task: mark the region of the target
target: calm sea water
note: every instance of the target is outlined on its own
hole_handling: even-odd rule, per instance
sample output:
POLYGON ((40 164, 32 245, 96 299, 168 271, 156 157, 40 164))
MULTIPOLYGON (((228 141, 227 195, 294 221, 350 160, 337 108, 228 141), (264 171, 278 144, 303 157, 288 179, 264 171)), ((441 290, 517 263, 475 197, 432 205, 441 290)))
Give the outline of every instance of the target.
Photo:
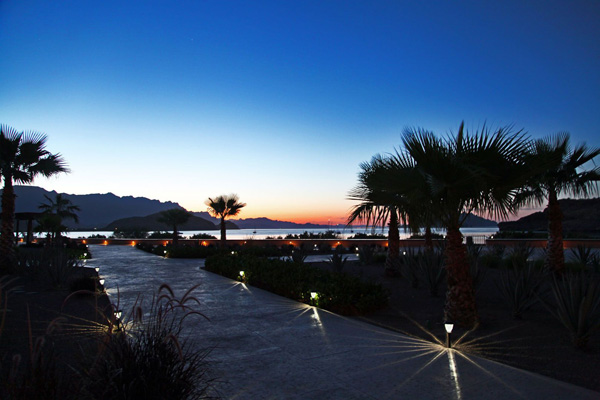
MULTIPOLYGON (((325 229, 249 229, 227 230, 227 239, 241 239, 245 240, 254 239, 260 239, 284 237, 289 234, 301 234, 305 232, 320 233, 329 230, 325 229)), ((464 236, 491 236, 497 232, 498 228, 462 228, 461 231, 464 236)), ((86 238, 92 235, 99 234, 108 237, 113 233, 110 231, 80 231, 76 232, 68 232, 64 235, 71 238, 86 238)), ((352 230, 348 229, 334 231, 339 233, 341 238, 347 238, 357 233, 382 233, 387 235, 387 228, 383 230, 379 229, 372 231, 373 230, 356 229, 352 230)), ((212 231, 182 231, 183 237, 189 237, 196 234, 205 233, 220 238, 220 231, 210 230, 212 231)), ((400 234, 401 239, 409 238, 411 235, 409 231, 401 229, 400 234)), ((443 229, 433 229, 434 232, 444 235, 447 232, 443 229)))

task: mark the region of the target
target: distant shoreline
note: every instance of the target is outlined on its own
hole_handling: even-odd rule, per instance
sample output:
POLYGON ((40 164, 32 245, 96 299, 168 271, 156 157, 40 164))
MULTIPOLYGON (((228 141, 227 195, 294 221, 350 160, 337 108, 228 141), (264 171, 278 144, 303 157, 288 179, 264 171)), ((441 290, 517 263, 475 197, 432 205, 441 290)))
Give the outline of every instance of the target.
MULTIPOLYGON (((358 233, 365 233, 369 234, 374 233, 387 235, 387 228, 383 230, 379 228, 375 230, 355 227, 343 229, 332 227, 331 228, 309 229, 300 228, 296 229, 288 229, 284 228, 278 229, 245 229, 227 230, 227 239, 265 239, 268 237, 284 237, 289 234, 299 235, 305 232, 316 233, 320 233, 330 231, 340 232, 340 238, 345 239, 358 233)), ((490 236, 498 232, 498 228, 461 228, 461 232, 466 236, 490 236)), ((86 238, 92 235, 103 235, 107 237, 114 233, 111 231, 70 231, 63 235, 72 238, 86 238)), ((181 232, 184 237, 188 237, 197 234, 205 233, 220 238, 219 231, 209 230, 211 231, 188 231, 182 230, 181 232)), ((401 227, 400 232, 401 239, 405 239, 411 236, 410 230, 401 227)), ((439 228, 434 228, 433 233, 445 234, 446 230, 439 228)))

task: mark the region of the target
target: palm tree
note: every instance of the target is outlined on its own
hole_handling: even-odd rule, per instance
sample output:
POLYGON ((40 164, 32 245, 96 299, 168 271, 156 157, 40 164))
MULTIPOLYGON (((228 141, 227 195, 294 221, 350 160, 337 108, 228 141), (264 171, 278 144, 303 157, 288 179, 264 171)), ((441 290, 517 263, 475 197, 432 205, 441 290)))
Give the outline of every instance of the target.
MULTIPOLYGON (((56 222, 55 226, 60 229, 53 231, 53 239, 58 239, 62 231, 67 228, 62 225, 62 219, 71 219, 78 224, 79 219, 76 213, 80 211, 79 207, 75 205, 60 193, 55 195, 55 198, 53 199, 46 195, 44 195, 48 203, 42 203, 38 208, 42 210, 46 215, 52 214, 56 216, 56 222)), ((48 226, 52 226, 47 224, 46 224, 48 226)))
POLYGON ((351 209, 347 224, 349 225, 356 221, 364 223, 367 227, 380 225, 384 227, 387 222, 389 227, 388 240, 388 251, 386 261, 386 271, 394 273, 399 270, 399 231, 398 227, 399 215, 399 209, 394 192, 390 190, 387 181, 386 159, 380 155, 376 155, 371 160, 360 164, 359 180, 358 185, 349 192, 349 199, 360 202, 351 209))
POLYGON ((38 224, 35 229, 36 232, 42 233, 47 232, 47 241, 50 245, 52 243, 57 244, 56 238, 61 234, 59 233, 64 231, 68 228, 63 225, 60 217, 56 214, 49 213, 47 214, 43 214, 37 219, 38 224))
POLYGON ((157 221, 167 225, 173 228, 173 241, 172 239, 173 246, 177 246, 178 242, 178 234, 177 227, 187 222, 191 218, 192 214, 186 210, 177 208, 163 211, 157 221))
POLYGON ((14 222, 15 200, 13 182, 24 184, 31 183, 37 175, 48 177, 61 172, 68 172, 66 165, 60 154, 52 154, 45 149, 47 137, 43 134, 34 132, 18 132, 10 127, 3 125, 0 129, 0 171, 4 184, 2 196, 1 231, 0 244, 0 273, 10 272, 14 263, 14 222))
POLYGON ((394 155, 390 156, 386 161, 386 184, 395 194, 396 199, 402 199, 402 207, 407 216, 410 230, 414 233, 420 233, 421 228, 425 228, 425 249, 433 251, 432 227, 436 221, 436 213, 437 209, 432 203, 432 196, 427 179, 417 167, 415 162, 410 155, 405 152, 396 151, 394 155))
POLYGON ((246 206, 246 203, 239 202, 239 198, 235 193, 230 195, 221 195, 213 199, 209 198, 204 202, 208 207, 208 211, 211 216, 220 219, 220 225, 221 237, 220 241, 222 247, 225 247, 226 241, 226 228, 225 219, 229 217, 237 216, 240 212, 242 208, 246 206))
POLYGON ((516 201, 521 204, 530 205, 542 205, 547 199, 548 223, 548 236, 546 258, 546 266, 552 271, 559 274, 565 270, 564 257, 562 223, 563 216, 558 199, 559 195, 564 194, 576 197, 587 197, 598 192, 597 183, 600 179, 600 167, 595 167, 589 170, 582 170, 583 166, 600 154, 600 148, 588 148, 585 143, 574 147, 570 144, 570 134, 564 132, 535 141, 531 162, 539 172, 534 174, 516 201))
POLYGON ((481 131, 471 134, 465 131, 463 122, 456 136, 449 136, 443 139, 439 139, 429 132, 421 129, 407 129, 403 134, 402 142, 405 150, 415 162, 416 166, 427 180, 432 198, 432 203, 438 210, 437 216, 447 231, 445 254, 445 266, 447 273, 447 292, 445 310, 445 319, 469 328, 477 326, 479 321, 472 278, 470 274, 466 248, 460 229, 467 215, 473 212, 486 214, 503 219, 515 211, 515 205, 513 201, 519 187, 523 186, 526 175, 525 159, 528 152, 528 142, 521 132, 511 133, 509 127, 499 129, 492 133, 484 126, 481 131))

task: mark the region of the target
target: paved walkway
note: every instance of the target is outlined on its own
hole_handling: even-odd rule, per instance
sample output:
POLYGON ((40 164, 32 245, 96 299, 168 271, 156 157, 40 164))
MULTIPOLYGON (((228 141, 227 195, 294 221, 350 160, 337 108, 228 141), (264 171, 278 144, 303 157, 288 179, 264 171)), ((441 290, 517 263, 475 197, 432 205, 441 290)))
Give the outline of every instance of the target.
POLYGON ((201 283, 195 294, 201 303, 200 309, 210 320, 193 320, 193 338, 199 347, 214 347, 210 355, 212 375, 218 377, 217 391, 223 398, 234 399, 527 399, 600 399, 599 393, 445 348, 437 344, 418 340, 364 323, 319 310, 201 270, 202 260, 185 260, 165 259, 125 246, 90 246, 94 259, 87 262, 89 266, 98 266, 111 296, 115 299, 117 285, 123 310, 141 293, 149 296, 162 283, 168 283, 180 296, 194 284, 201 283))

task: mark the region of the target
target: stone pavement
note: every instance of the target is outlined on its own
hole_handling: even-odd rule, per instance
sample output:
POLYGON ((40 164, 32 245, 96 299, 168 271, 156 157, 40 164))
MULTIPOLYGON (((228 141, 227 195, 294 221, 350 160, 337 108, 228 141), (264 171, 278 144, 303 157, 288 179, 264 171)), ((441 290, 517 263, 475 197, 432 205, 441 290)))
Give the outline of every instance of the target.
POLYGON ((166 259, 124 246, 90 246, 94 258, 87 266, 98 267, 110 295, 116 301, 118 289, 121 308, 127 310, 140 293, 149 297, 162 283, 168 283, 180 297, 193 285, 201 284, 194 293, 201 303, 199 308, 210 320, 199 319, 189 320, 191 338, 199 348, 210 347, 210 374, 217 379, 214 393, 228 399, 524 399, 600 399, 599 393, 446 348, 439 344, 416 339, 365 323, 301 304, 202 270, 203 260, 166 259))

